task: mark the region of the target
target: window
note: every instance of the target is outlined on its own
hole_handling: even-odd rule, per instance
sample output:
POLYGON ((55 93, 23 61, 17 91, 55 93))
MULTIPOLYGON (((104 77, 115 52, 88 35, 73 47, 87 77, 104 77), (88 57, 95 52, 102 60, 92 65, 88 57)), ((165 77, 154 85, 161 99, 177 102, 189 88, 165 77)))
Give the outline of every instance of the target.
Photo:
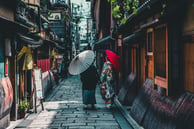
POLYGON ((165 88, 166 91, 166 95, 168 95, 168 63, 168 35, 167 26, 164 24, 161 25, 156 27, 154 31, 154 84, 163 88, 165 88))
POLYGON ((165 78, 166 76, 166 29, 167 28, 163 27, 158 29, 155 31, 155 48, 154 53, 155 59, 154 57, 155 61, 155 75, 158 76, 165 78))
POLYGON ((153 46, 153 29, 148 29, 147 34, 147 54, 148 56, 152 56, 153 54, 153 49, 152 51, 153 47, 152 44, 153 46))

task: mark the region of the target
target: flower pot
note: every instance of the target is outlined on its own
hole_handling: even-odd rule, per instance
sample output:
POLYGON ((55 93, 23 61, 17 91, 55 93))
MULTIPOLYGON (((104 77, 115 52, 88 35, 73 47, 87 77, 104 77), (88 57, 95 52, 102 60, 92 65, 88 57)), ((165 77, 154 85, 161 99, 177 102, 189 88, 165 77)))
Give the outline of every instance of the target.
POLYGON ((20 116, 20 118, 24 118, 26 114, 26 111, 23 110, 19 112, 20 116))

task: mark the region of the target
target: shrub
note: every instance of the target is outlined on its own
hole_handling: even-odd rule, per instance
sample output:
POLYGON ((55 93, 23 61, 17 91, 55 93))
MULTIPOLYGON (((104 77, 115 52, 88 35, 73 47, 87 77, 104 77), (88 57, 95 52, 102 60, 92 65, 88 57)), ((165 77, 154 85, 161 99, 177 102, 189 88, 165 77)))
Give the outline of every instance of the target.
POLYGON ((19 102, 18 109, 21 110, 26 111, 27 110, 29 106, 29 102, 26 100, 20 100, 19 102))

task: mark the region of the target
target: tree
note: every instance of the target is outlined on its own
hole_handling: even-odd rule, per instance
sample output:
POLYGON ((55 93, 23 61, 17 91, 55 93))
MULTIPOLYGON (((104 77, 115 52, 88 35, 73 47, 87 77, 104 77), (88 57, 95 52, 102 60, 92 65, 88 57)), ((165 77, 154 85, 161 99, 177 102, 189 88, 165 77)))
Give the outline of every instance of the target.
POLYGON ((137 9, 139 6, 139 0, 108 0, 109 3, 112 4, 112 13, 113 17, 117 20, 117 24, 125 24, 127 20, 127 16, 132 13, 135 14, 137 14, 137 9))

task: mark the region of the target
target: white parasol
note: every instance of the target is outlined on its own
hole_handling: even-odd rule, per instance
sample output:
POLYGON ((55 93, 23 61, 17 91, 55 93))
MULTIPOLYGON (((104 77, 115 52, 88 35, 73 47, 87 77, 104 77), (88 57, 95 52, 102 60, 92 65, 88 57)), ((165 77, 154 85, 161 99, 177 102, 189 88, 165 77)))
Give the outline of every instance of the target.
POLYGON ((68 68, 69 73, 73 75, 76 75, 81 73, 88 69, 91 64, 93 63, 94 57, 94 52, 91 50, 86 50, 82 52, 75 57, 71 62, 68 68))

